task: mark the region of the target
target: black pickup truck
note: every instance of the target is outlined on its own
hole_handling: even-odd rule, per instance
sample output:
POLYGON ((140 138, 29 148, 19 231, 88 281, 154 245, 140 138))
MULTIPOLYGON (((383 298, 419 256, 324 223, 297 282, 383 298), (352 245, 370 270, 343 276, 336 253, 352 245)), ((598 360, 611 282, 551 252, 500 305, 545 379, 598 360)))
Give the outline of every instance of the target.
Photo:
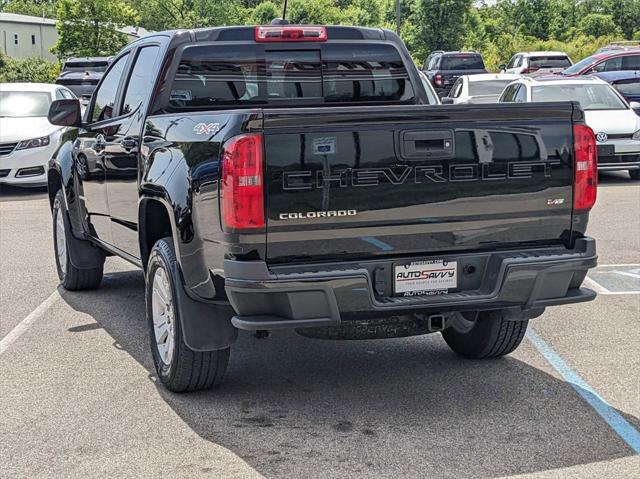
POLYGON ((253 331, 260 337, 273 330, 290 329, 318 338, 378 338, 440 332, 453 351, 470 358, 498 357, 512 352, 521 342, 529 320, 543 313, 545 307, 592 300, 596 293, 580 287, 588 270, 596 264, 595 240, 585 236, 589 211, 595 201, 597 183, 595 139, 576 103, 432 106, 405 46, 395 34, 385 30, 350 27, 271 26, 265 27, 225 27, 152 34, 129 45, 113 59, 82 118, 78 100, 55 100, 48 115, 52 123, 69 127, 47 171, 58 273, 64 287, 75 291, 100 285, 105 256, 117 255, 144 269, 146 277, 146 306, 153 357, 160 380, 172 391, 190 391, 220 384, 239 330, 253 331))

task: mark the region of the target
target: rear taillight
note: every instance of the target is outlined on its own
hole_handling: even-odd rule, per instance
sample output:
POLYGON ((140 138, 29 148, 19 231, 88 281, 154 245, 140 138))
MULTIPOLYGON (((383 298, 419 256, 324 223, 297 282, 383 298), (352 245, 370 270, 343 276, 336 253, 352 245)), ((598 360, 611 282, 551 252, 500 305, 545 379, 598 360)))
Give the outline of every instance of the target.
POLYGON ((264 214, 263 175, 263 161, 262 138, 259 134, 247 134, 232 138, 225 143, 223 149, 221 192, 221 202, 223 225, 229 229, 253 229, 264 228, 265 224, 264 214))
POLYGON ((438 73, 434 75, 434 83, 439 86, 442 86, 443 84, 443 78, 442 74, 438 73))
POLYGON ((255 29, 255 42, 322 42, 327 40, 327 31, 325 27, 321 26, 257 26, 255 29))
POLYGON ((595 203, 597 194, 597 151, 595 135, 592 129, 585 125, 578 124, 573 127, 574 137, 575 163, 574 172, 575 181, 573 206, 575 210, 588 210, 592 208, 595 203))

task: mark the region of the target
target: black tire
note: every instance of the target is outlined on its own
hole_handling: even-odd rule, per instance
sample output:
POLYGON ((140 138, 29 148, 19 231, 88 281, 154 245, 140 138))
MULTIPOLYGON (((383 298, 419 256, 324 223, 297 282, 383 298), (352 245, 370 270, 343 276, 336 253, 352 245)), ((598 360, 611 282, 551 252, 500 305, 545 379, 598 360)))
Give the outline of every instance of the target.
POLYGON ((640 179, 640 169, 637 169, 633 170, 629 170, 629 176, 632 178, 630 179, 636 180, 640 179))
POLYGON ((151 349, 155 368, 159 378, 166 388, 174 392, 186 392, 209 389, 217 387, 222 383, 228 364, 230 348, 213 351, 195 351, 189 348, 184 341, 181 325, 181 313, 175 303, 176 293, 176 287, 183 287, 178 281, 176 258, 171 238, 163 238, 156 242, 149 256, 146 278, 146 312, 149 329, 151 349), (167 365, 161 356, 154 331, 154 324, 152 299, 155 275, 158 268, 163 268, 168 279, 171 292, 171 300, 174 306, 173 311, 173 346, 171 359, 167 365))
POLYGON ((103 275, 103 269, 104 255, 95 247, 95 264, 100 264, 100 267, 90 268, 77 268, 70 260, 69 250, 82 241, 73 237, 64 200, 64 194, 62 190, 58 190, 55 197, 52 211, 53 225, 54 253, 58 276, 63 287, 68 290, 80 290, 95 289, 100 285, 103 275), (60 230, 57 225, 59 211, 62 216, 62 226, 64 237, 64 248, 66 260, 62 260, 58 251, 58 236, 60 230))
POLYGON ((450 348, 456 353, 469 358, 475 359, 500 357, 511 353, 519 346, 525 334, 529 321, 512 321, 506 319, 501 311, 487 311, 478 313, 475 323, 467 332, 462 333, 452 327, 448 328, 442 332, 442 336, 450 348))

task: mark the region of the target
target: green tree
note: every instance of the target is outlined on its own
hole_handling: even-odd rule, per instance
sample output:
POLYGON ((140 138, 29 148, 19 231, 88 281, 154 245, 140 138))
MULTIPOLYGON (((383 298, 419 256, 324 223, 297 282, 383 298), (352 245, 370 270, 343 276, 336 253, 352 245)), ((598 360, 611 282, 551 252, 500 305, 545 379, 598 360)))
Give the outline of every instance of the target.
POLYGON ((113 55, 126 44, 127 38, 123 33, 118 32, 117 28, 137 24, 139 19, 137 12, 128 4, 121 0, 59 0, 57 10, 57 20, 56 27, 58 34, 58 39, 51 51, 60 58, 65 58, 71 56, 100 56, 113 55))
POLYGON ((465 21, 470 9, 472 0, 417 0, 412 14, 409 20, 413 25, 407 39, 414 55, 424 60, 429 51, 437 49, 452 50, 462 47, 465 21))
POLYGON ((335 0, 290 0, 287 9, 287 18, 291 23, 300 24, 316 24, 335 25, 343 23, 344 18, 344 14, 335 0))
POLYGON ((622 34, 620 28, 615 23, 611 15, 596 13, 590 13, 581 19, 578 25, 578 31, 584 35, 594 37, 609 36, 617 36, 622 34))
POLYGON ((268 0, 258 4, 251 10, 246 23, 258 25, 268 25, 275 18, 280 18, 282 15, 282 7, 270 0, 268 0))
POLYGON ((0 3, 0 10, 9 13, 13 13, 40 17, 55 18, 56 6, 56 0, 11 0, 9 1, 0 3))
POLYGON ((634 32, 640 30, 640 0, 618 0, 612 2, 611 9, 611 14, 615 23, 618 25, 626 39, 632 39, 634 32))
POLYGON ((237 0, 131 0, 131 5, 141 13, 141 25, 150 30, 156 31, 179 28, 195 28, 211 26, 242 24, 250 23, 249 19, 254 5, 237 0))

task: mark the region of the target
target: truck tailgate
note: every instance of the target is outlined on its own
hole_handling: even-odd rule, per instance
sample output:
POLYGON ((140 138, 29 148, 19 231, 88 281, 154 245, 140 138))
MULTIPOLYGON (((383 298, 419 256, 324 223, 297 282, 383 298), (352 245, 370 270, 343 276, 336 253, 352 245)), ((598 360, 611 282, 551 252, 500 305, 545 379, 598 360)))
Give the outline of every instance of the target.
POLYGON ((574 107, 570 102, 520 105, 469 105, 434 107, 416 106, 358 107, 264 110, 264 133, 267 203, 267 257, 269 262, 305 261, 371 257, 385 255, 427 255, 433 253, 490 249, 526 244, 557 244, 569 240, 571 227, 573 172, 572 115, 574 107))

